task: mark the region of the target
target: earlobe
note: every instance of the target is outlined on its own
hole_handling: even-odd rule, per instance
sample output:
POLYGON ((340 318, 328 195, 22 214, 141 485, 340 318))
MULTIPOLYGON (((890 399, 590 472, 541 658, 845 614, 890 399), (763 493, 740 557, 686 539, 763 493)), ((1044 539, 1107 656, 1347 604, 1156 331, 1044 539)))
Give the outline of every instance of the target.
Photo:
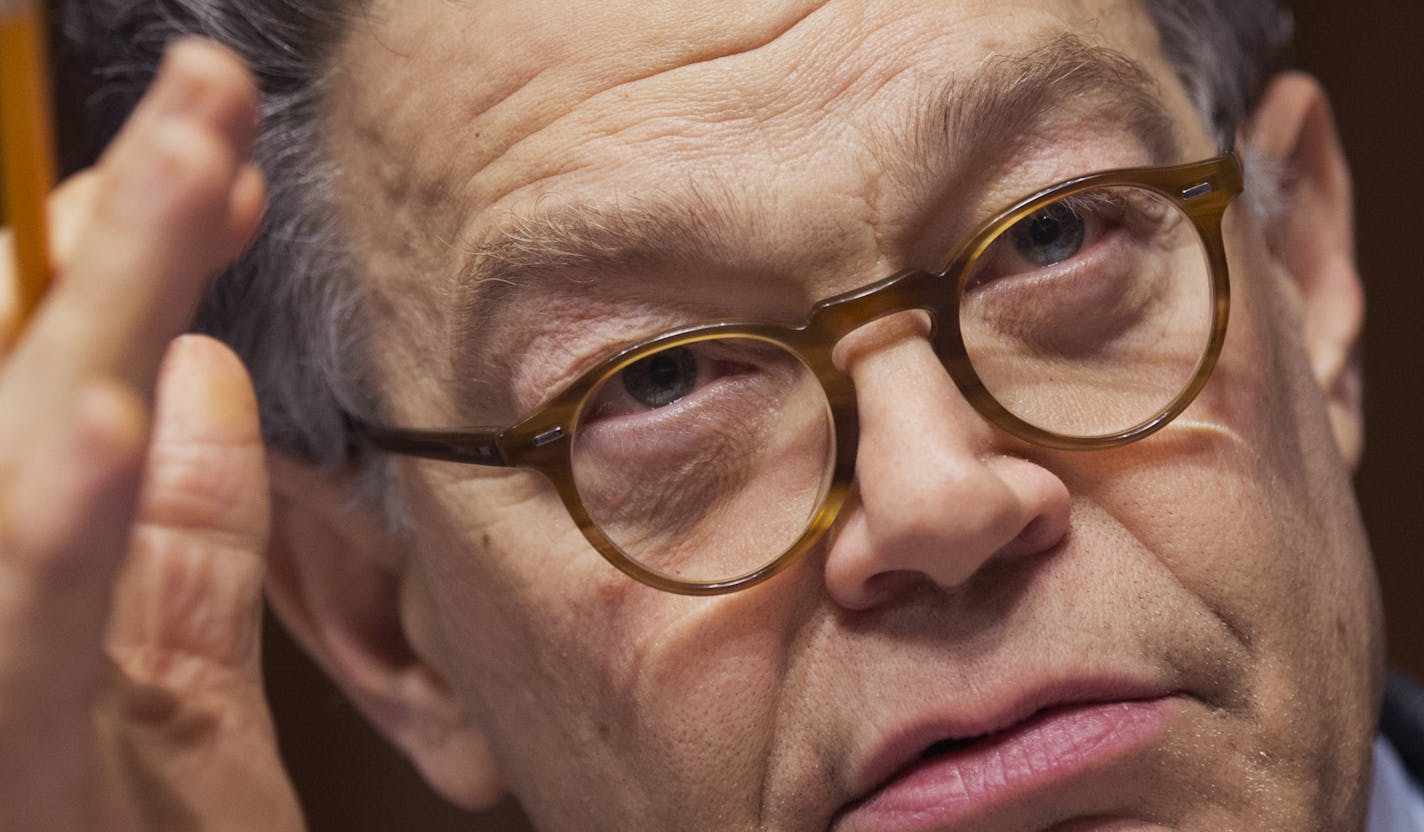
POLYGON ((1248 127, 1245 143, 1267 165, 1284 173, 1277 205, 1268 206, 1266 213, 1267 235, 1273 251, 1292 278, 1300 301, 1304 339, 1315 378, 1327 397, 1331 426, 1340 452, 1351 468, 1357 467, 1363 448, 1362 382, 1360 360, 1360 342, 1364 311, 1363 290, 1355 259, 1353 198, 1349 172, 1326 94, 1317 81, 1300 73, 1286 73, 1272 80, 1248 127))
POLYGON ((273 454, 273 530, 268 556, 268 597, 277 616, 292 635, 382 733, 408 755, 433 788, 455 804, 474 810, 492 807, 502 796, 501 782, 484 737, 444 679, 414 631, 424 618, 414 576, 396 541, 378 517, 353 505, 348 492, 321 470, 273 454))

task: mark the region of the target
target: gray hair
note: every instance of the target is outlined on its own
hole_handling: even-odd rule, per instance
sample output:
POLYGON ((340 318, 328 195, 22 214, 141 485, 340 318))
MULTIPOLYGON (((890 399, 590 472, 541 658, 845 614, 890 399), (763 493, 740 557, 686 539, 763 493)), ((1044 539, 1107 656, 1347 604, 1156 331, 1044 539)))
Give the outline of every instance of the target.
MULTIPOLYGON (((362 283, 348 258, 333 211, 335 168, 320 152, 318 113, 328 83, 327 60, 349 20, 363 13, 367 0, 85 0, 66 4, 63 25, 67 43, 91 68, 99 88, 90 105, 95 139, 100 142, 113 133, 150 81, 165 44, 176 35, 197 34, 222 42, 242 56, 255 71, 263 90, 263 132, 255 155, 271 181, 270 205, 260 237, 213 286, 194 325, 230 343, 245 360, 259 392, 265 437, 272 446, 288 454, 330 466, 342 465, 350 456, 346 413, 378 414, 380 402, 367 372, 362 283)), ((1223 146, 1230 146, 1291 38, 1291 16, 1274 0, 1145 0, 1167 55, 1202 116, 1223 146)))
POLYGON ((257 240, 212 284, 192 327, 223 339, 242 356, 258 388, 264 434, 269 444, 291 455, 329 465, 339 464, 348 454, 346 414, 368 412, 376 403, 364 367, 363 285, 347 259, 332 204, 336 167, 320 152, 318 112, 329 81, 325 69, 331 52, 352 16, 360 13, 367 0, 82 0, 66 4, 62 22, 65 51, 75 53, 90 69, 94 91, 90 98, 91 144, 101 146, 116 131, 152 79, 167 43, 180 35, 202 35, 227 45, 253 68, 261 87, 261 134, 254 156, 269 178, 269 204, 257 240))
POLYGON ((1159 32, 1163 50, 1196 107, 1222 147, 1233 147, 1236 133, 1251 113, 1271 74, 1278 70, 1293 37, 1293 17, 1274 0, 1148 0, 1147 7, 1159 32))

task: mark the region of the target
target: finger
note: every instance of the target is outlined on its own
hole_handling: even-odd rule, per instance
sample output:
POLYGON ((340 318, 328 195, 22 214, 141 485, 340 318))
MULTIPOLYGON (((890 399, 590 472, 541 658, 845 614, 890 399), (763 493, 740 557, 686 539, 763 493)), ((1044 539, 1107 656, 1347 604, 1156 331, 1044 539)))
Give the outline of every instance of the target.
POLYGON ((184 336, 173 343, 162 367, 153 434, 129 557, 124 565, 107 639, 110 652, 132 679, 186 693, 259 687, 261 592, 270 515, 266 468, 255 396, 242 362, 226 346, 203 336, 184 336))
MULTIPOLYGON (((27 546, 0 548, 0 555, 13 571, 28 566, 47 576, 84 551, 88 556, 87 568, 70 571, 75 585, 63 587, 76 621, 89 620, 88 611, 106 609, 113 567, 128 544, 127 528, 84 520, 99 509, 125 517, 132 511, 136 488, 83 491, 68 480, 84 478, 91 461, 66 454, 85 432, 104 429, 75 420, 76 400, 83 390, 126 388, 141 411, 158 361, 143 355, 164 332, 180 327, 216 260, 234 248, 240 225, 251 228, 254 216, 231 217, 235 198, 252 211, 251 181, 237 161, 251 133, 238 122, 251 121, 252 95, 244 73, 218 48, 187 44, 176 48, 135 122, 147 127, 127 128, 95 175, 58 196, 74 203, 63 213, 80 227, 72 232, 61 222, 56 239, 63 246, 72 237, 73 257, 62 263, 63 278, 0 377, 0 516, 15 526, 10 537, 28 536, 27 546), (57 517, 88 533, 81 546, 43 524, 57 517), (35 514, 16 508, 11 501, 38 500, 47 507, 35 514), (179 147, 186 136, 198 149, 191 158, 179 147), (194 241, 214 251, 194 252, 194 241), (208 95, 223 100, 204 104, 208 95)), ((96 657, 102 629, 97 626, 71 641, 67 651, 77 655, 87 643, 96 657)), ((70 615, 71 610, 42 595, 33 600, 56 615, 70 615)))
POLYGON ((213 45, 188 40, 172 48, 149 95, 99 163, 86 221, 76 236, 72 257, 62 263, 61 277, 6 369, 0 396, 13 386, 49 392, 60 401, 36 402, 51 407, 63 403, 65 392, 87 376, 111 374, 142 391, 151 392, 162 349, 187 323, 210 275, 234 256, 255 226, 258 209, 250 195, 255 174, 247 163, 255 121, 255 93, 249 75, 230 54, 213 45))
POLYGON ((66 264, 72 260, 80 236, 91 217, 91 209, 102 182, 99 172, 91 168, 75 174, 64 181, 50 197, 47 214, 50 225, 50 238, 52 250, 52 265, 57 272, 62 272, 66 264))
MULTIPOLYGON (((0 560, 24 595, 0 607, 0 615, 16 616, 7 643, 45 645, 49 640, 20 638, 17 632, 30 629, 36 609, 74 624, 73 637, 54 656, 82 655, 96 661, 113 568, 126 546, 145 425, 145 393, 158 361, 142 355, 163 332, 178 327, 201 287, 203 278, 235 240, 230 213, 246 143, 250 143, 253 101, 250 82, 224 51, 190 42, 176 48, 144 106, 141 129, 126 129, 90 186, 74 189, 76 202, 87 192, 89 210, 73 209, 65 213, 88 216, 75 236, 73 261, 65 264, 65 277, 0 377, 0 560), (181 149, 188 138, 199 148, 194 156, 181 149)), ((80 661, 77 672, 93 668, 80 661)))
POLYGON ((130 389, 112 382, 99 382, 83 390, 56 442, 30 457, 31 464, 17 471, 19 485, 10 482, 0 498, 0 636, 0 703, 28 716, 26 721, 5 720, 0 726, 6 733, 28 725, 73 726, 85 722, 85 711, 102 666, 98 643, 108 608, 108 587, 119 555, 112 541, 123 539, 132 521, 146 441, 146 407, 130 389))
POLYGON ((104 666, 97 642, 107 610, 107 593, 90 591, 96 582, 106 588, 115 558, 93 558, 129 527, 146 435, 145 407, 128 388, 112 383, 92 385, 81 393, 62 442, 42 465, 25 472, 24 487, 8 491, 0 506, 0 642, 0 768, 0 784, 5 784, 6 816, 20 829, 95 828, 76 819, 87 807, 78 799, 93 783, 91 710, 97 703, 104 666))
POLYGON ((132 547, 119 582, 106 645, 117 672, 100 713, 100 726, 122 740, 129 766, 142 768, 145 780, 170 797, 151 804, 144 813, 151 816, 165 804, 190 807, 192 828, 284 831, 302 829, 301 816, 280 762, 260 675, 261 591, 270 514, 267 475, 255 397, 245 369, 229 348, 204 336, 184 336, 171 345, 160 375, 153 433, 132 547))
POLYGON ((0 745, 35 769, 25 781, 55 783, 62 791, 92 763, 81 752, 104 661, 101 647, 115 569, 127 545, 147 442, 147 409, 160 346, 186 320, 209 272, 234 251, 242 231, 255 224, 254 216, 233 216, 237 183, 251 178, 243 173, 253 111, 251 86, 239 69, 224 77, 203 74, 229 59, 192 44, 170 61, 148 105, 145 128, 127 130, 98 170, 70 259, 25 338, 0 373, 0 707, 25 719, 0 719, 0 745))

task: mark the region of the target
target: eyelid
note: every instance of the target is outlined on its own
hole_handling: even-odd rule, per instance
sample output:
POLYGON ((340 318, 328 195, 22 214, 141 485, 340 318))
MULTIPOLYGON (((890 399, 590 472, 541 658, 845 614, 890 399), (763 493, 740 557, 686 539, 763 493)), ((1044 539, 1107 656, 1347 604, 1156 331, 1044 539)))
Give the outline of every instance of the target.
MULTIPOLYGON (((619 326, 623 333, 615 332, 608 340, 577 337, 559 339, 564 353, 563 357, 553 357, 542 371, 525 375, 517 381, 514 391, 516 402, 522 415, 534 412, 566 391, 604 362, 649 338, 649 333, 625 334, 632 328, 619 326)), ((673 326, 665 326, 656 331, 671 331, 673 326)), ((597 327, 589 327, 588 331, 603 331, 597 327)), ((538 350, 530 348, 529 354, 537 354, 538 350)))
MULTIPOLYGON (((730 338, 698 341, 678 347, 690 349, 696 363, 697 376, 691 390, 685 395, 663 406, 651 407, 635 403, 631 409, 608 412, 598 400, 602 391, 607 390, 619 400, 626 395, 621 386, 621 376, 632 364, 608 376, 603 385, 590 395, 584 417, 592 416, 594 421, 616 421, 624 418, 665 420, 681 418, 687 409, 708 405, 707 396, 725 393, 747 384, 756 384, 761 379, 785 378, 787 366, 805 367, 801 359, 788 349, 752 338, 730 338)), ((661 351, 642 356, 642 360, 658 355, 661 351)))
MULTIPOLYGON (((590 395, 583 418, 603 419, 672 412, 695 398, 711 385, 729 374, 727 369, 740 363, 735 356, 729 355, 727 346, 713 339, 659 350, 645 355, 608 375, 590 395), (627 409, 605 414, 609 403, 598 401, 605 391, 620 399, 633 399, 623 386, 627 372, 640 363, 672 351, 687 349, 693 358, 696 375, 691 389, 687 394, 665 405, 652 407, 635 402, 627 409)), ((617 354, 615 349, 607 354, 617 354)))
POLYGON ((1063 205, 1079 216, 1103 217, 1104 209, 1110 209, 1113 214, 1120 216, 1126 213, 1129 209, 1128 201, 1114 191, 1096 190, 1068 196, 1049 205, 1063 205))
POLYGON ((677 407, 688 398, 695 396, 708 380, 708 361, 696 343, 659 351, 646 355, 609 375, 592 391, 580 417, 580 422, 597 421, 638 415, 677 407), (677 350, 686 350, 692 359, 693 376, 689 392, 662 405, 652 406, 637 401, 632 393, 627 390, 627 374, 642 363, 677 350))

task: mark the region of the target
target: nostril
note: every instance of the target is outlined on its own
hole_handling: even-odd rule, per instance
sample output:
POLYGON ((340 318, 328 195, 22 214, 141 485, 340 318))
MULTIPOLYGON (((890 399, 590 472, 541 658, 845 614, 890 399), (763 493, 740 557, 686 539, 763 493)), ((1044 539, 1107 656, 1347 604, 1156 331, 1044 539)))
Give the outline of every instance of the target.
POLYGON ((850 369, 854 380, 860 431, 855 460, 856 499, 846 506, 847 519, 827 550, 824 577, 831 596, 846 609, 865 610, 923 591, 952 592, 967 585, 979 570, 998 556, 1030 557, 1053 549, 1067 532, 1070 500, 1066 486, 1040 462, 1009 453, 945 373, 939 357, 923 338, 912 336, 854 356, 850 369))
POLYGON ((1050 547, 1056 543, 1059 536, 1058 530, 1054 529, 1048 519, 1042 516, 1037 516, 1029 522, 1015 538, 1002 550, 1003 554, 1011 556, 1035 553, 1050 547))
POLYGON ((1029 506, 1035 513, 1018 534, 1002 551, 1007 556, 1033 555, 1047 552, 1061 545, 1070 532, 1071 499, 1059 483, 1056 488, 1049 491, 1046 497, 1029 506))
POLYGON ((894 570, 877 573, 871 576, 865 582, 863 595, 860 606, 867 608, 875 607, 885 600, 912 590, 916 585, 930 583, 923 573, 910 570, 894 570))

